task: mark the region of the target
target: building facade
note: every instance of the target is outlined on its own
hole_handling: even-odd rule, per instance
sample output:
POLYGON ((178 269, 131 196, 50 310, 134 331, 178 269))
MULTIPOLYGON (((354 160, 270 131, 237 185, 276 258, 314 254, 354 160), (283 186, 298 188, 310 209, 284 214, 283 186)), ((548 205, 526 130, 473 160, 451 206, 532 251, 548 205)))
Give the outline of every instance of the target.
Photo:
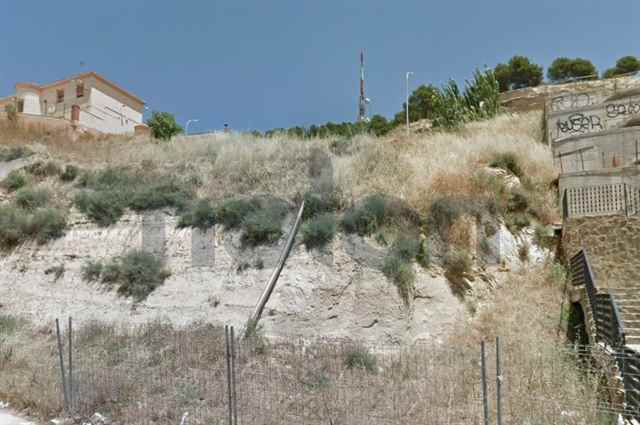
POLYGON ((94 72, 88 72, 49 84, 41 85, 30 83, 17 83, 15 96, 0 98, 0 110, 5 110, 8 104, 13 104, 19 113, 27 115, 51 117, 69 121, 75 126, 111 134, 121 134, 134 133, 135 127, 143 124, 144 101, 105 78, 94 72))

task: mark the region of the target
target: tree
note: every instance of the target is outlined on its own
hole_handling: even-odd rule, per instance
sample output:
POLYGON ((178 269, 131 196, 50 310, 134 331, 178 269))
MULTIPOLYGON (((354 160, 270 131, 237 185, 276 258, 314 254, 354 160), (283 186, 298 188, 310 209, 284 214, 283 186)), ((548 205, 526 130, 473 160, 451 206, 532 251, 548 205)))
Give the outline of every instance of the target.
MULTIPOLYGON (((409 121, 414 122, 423 119, 430 119, 433 117, 434 103, 434 99, 438 92, 437 88, 432 85, 422 85, 413 91, 409 98, 409 121)), ((403 125, 406 121, 406 101, 402 107, 402 111, 396 113, 392 122, 395 125, 403 125)))
POLYGON ((637 57, 633 56, 624 56, 616 61, 616 66, 605 71, 602 78, 610 78, 619 75, 631 73, 635 72, 640 70, 640 62, 637 57))
POLYGON ((510 59, 508 66, 510 67, 511 73, 510 80, 513 88, 515 89, 527 87, 534 87, 539 85, 543 79, 543 72, 542 67, 531 62, 528 57, 520 56, 515 56, 510 59))
POLYGON ((167 140, 180 133, 183 131, 182 127, 178 125, 173 114, 166 112, 157 112, 153 111, 151 117, 147 122, 147 124, 151 129, 153 137, 160 139, 167 140))
POLYGON ((498 63, 493 72, 495 79, 498 83, 500 92, 527 87, 534 87, 540 84, 543 78, 543 72, 542 67, 531 62, 528 57, 515 55, 511 58, 507 64, 498 63))
POLYGON ((547 75, 550 80, 554 82, 558 82, 571 79, 583 77, 591 77, 591 79, 597 78, 597 72, 596 68, 591 61, 581 58, 572 59, 564 57, 559 57, 554 60, 548 70, 547 75))
POLYGON ((370 132, 371 132, 377 136, 382 136, 389 132, 392 128, 391 124, 384 116, 378 115, 374 115, 371 119, 368 124, 368 128, 370 132))

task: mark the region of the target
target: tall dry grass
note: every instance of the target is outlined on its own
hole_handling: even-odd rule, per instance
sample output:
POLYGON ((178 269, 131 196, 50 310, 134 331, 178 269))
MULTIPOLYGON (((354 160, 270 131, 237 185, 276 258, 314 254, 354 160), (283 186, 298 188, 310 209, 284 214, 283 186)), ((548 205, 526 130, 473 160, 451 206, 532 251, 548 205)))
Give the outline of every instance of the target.
MULTIPOLYGON (((358 136, 348 141, 341 141, 347 149, 335 150, 333 139, 296 140, 279 137, 263 139, 248 135, 222 134, 189 137, 179 136, 168 142, 120 137, 73 140, 64 135, 48 136, 26 133, 19 143, 36 143, 44 147, 47 154, 62 162, 74 162, 87 167, 122 165, 160 169, 166 172, 194 178, 201 182, 200 195, 216 199, 244 194, 267 193, 286 199, 293 199, 311 186, 312 151, 320 149, 329 157, 335 185, 346 202, 377 192, 402 198, 413 208, 425 214, 433 199, 445 191, 456 193, 474 193, 481 189, 473 181, 473 174, 489 162, 495 153, 512 152, 518 157, 527 177, 535 184, 545 185, 555 177, 550 149, 542 143, 541 113, 533 112, 522 115, 503 115, 491 120, 473 123, 456 132, 415 135, 409 138, 358 136)), ((10 137, 2 142, 17 143, 16 137, 10 137)))
MULTIPOLYGON (((279 424, 283 423, 334 424, 360 423, 383 424, 481 424, 482 417, 479 345, 482 340, 492 342, 495 336, 502 337, 503 400, 503 424, 584 424, 607 423, 599 392, 599 376, 589 363, 583 362, 556 338, 555 328, 559 311, 560 284, 550 278, 550 266, 546 265, 522 274, 511 276, 496 295, 496 300, 480 309, 475 319, 461 326, 444 345, 425 344, 408 346, 364 346, 350 341, 304 341, 292 339, 267 342, 260 340, 240 343, 238 358, 238 403, 241 422, 247 424, 279 424)), ((158 322, 133 329, 94 322, 75 331, 74 371, 76 414, 90 415, 97 411, 109 416, 117 423, 176 424, 186 411, 192 424, 223 423, 227 404, 223 334, 220 328, 202 324, 181 328, 158 322)), ((62 403, 54 335, 43 328, 24 324, 1 337, 4 341, 0 353, 9 345, 14 351, 0 366, 0 399, 8 399, 17 407, 25 407, 44 418, 60 414, 62 403)), ((495 350, 490 342, 487 350, 491 415, 495 418, 495 350)))

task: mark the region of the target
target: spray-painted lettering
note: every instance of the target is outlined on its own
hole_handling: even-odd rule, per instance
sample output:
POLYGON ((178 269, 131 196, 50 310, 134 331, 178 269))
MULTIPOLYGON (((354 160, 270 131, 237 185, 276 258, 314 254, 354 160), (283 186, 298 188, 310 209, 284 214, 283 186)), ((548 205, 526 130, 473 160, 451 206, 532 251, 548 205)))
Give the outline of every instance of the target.
POLYGON ((600 117, 596 115, 587 115, 580 113, 574 113, 565 120, 557 120, 557 135, 561 136, 588 133, 598 131, 604 130, 600 117))
POLYGON ((563 111, 563 110, 574 109, 591 105, 592 104, 592 100, 590 95, 586 93, 578 93, 574 94, 568 94, 554 97, 551 101, 551 108, 552 112, 563 111))
POLYGON ((629 101, 628 103, 618 104, 611 103, 606 105, 606 113, 608 118, 616 118, 620 116, 632 115, 640 113, 640 101, 635 100, 633 101, 629 101))

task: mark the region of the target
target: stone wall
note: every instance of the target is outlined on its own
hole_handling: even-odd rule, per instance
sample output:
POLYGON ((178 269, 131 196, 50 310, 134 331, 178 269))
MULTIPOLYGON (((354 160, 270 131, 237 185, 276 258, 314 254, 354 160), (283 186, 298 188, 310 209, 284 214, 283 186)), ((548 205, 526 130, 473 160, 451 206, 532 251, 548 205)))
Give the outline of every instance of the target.
POLYGON ((566 220, 564 224, 563 235, 563 243, 567 259, 574 255, 582 248, 586 249, 598 287, 617 287, 640 283, 640 218, 636 217, 627 218, 623 216, 613 215, 613 216, 578 218, 566 220))

